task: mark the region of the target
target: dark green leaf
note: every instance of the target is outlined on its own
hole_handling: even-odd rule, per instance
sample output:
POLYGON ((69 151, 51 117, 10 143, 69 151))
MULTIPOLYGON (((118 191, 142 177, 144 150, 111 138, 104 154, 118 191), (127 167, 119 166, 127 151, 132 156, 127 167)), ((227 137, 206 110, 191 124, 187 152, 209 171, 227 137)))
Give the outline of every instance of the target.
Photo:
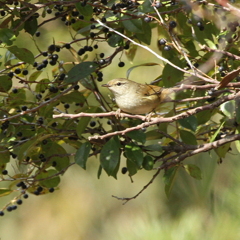
POLYGON ((200 168, 198 166, 191 164, 187 164, 182 166, 184 167, 184 168, 189 175, 198 180, 201 180, 202 178, 202 174, 200 168))
POLYGON ((125 152, 126 158, 137 164, 138 167, 140 168, 142 166, 143 160, 143 152, 141 148, 139 146, 132 143, 133 144, 130 144, 126 145, 124 151, 125 149, 125 152))
POLYGON ((10 194, 14 191, 13 190, 5 188, 0 188, 0 197, 2 197, 10 194))
POLYGON ((141 130, 136 130, 126 133, 127 136, 134 140, 143 144, 146 142, 146 137, 145 133, 141 130))
POLYGON ((16 37, 13 31, 10 29, 2 28, 4 29, 0 29, 0 41, 7 44, 8 45, 12 45, 12 43, 16 38, 16 37))
POLYGON ((41 75, 42 71, 36 71, 32 73, 29 78, 28 81, 32 82, 37 80, 37 78, 41 75))
POLYGON ((148 155, 144 157, 143 164, 142 165, 145 170, 152 170, 154 166, 154 161, 152 157, 148 155))
POLYGON ((26 21, 24 24, 24 28, 26 31, 27 32, 33 36, 36 32, 38 28, 38 23, 36 18, 32 18, 30 21, 26 21))
POLYGON ((60 177, 55 175, 59 172, 57 171, 52 169, 47 171, 42 172, 37 175, 36 179, 39 180, 39 185, 43 187, 49 188, 53 188, 58 186, 60 182, 60 177))
POLYGON ((91 148, 91 144, 88 142, 86 142, 81 145, 81 146, 77 151, 75 155, 75 161, 78 165, 84 169, 86 169, 86 162, 88 158, 91 148))
POLYGON ((85 98, 81 92, 75 91, 73 92, 72 92, 61 97, 61 101, 69 103, 84 103, 86 99, 85 98))
POLYGON ((129 174, 129 176, 132 176, 136 174, 139 169, 140 168, 136 165, 138 164, 134 162, 130 159, 127 159, 126 163, 129 174))
POLYGON ((11 89, 12 85, 12 81, 8 76, 4 75, 5 76, 0 76, 0 92, 7 92, 11 89))
POLYGON ((116 174, 119 167, 120 157, 120 144, 119 140, 117 136, 113 137, 112 137, 103 147, 100 154, 100 160, 102 168, 104 169, 109 176, 114 176, 112 177, 116 178, 116 174))
MULTIPOLYGON (((162 74, 162 76, 165 88, 166 87, 172 87, 177 84, 176 83, 181 81, 183 78, 184 73, 180 71, 168 64, 164 67, 162 74)), ((176 65, 180 67, 182 67, 182 63, 177 59, 175 58, 174 62, 173 60, 172 62, 176 65)))
POLYGON ((18 59, 30 64, 33 64, 34 62, 34 56, 32 52, 25 48, 19 48, 16 46, 10 46, 12 47, 8 47, 8 50, 15 55, 18 59))
POLYGON ((232 119, 235 115, 235 101, 233 100, 226 102, 220 105, 220 108, 221 110, 224 114, 225 115, 229 118, 232 119))
POLYGON ((144 147, 145 150, 154 151, 161 152, 162 150, 162 148, 160 144, 154 144, 145 146, 144 147))
POLYGON ((92 6, 88 4, 87 4, 84 6, 81 5, 81 2, 79 2, 75 4, 76 8, 82 15, 87 16, 92 16, 93 10, 92 6))
POLYGON ((131 17, 126 15, 123 15, 123 17, 121 19, 124 26, 126 30, 130 31, 128 32, 137 33, 142 33, 143 35, 144 31, 143 33, 142 20, 140 18, 136 19, 131 19, 131 17))
POLYGON ((88 77, 91 73, 95 71, 98 66, 96 63, 92 62, 83 62, 79 64, 74 66, 68 73, 68 77, 63 80, 67 83, 71 83, 79 81, 81 79, 88 77))
POLYGON ((114 47, 123 46, 124 44, 123 38, 117 34, 113 34, 109 37, 108 42, 109 46, 114 47))
MULTIPOLYGON (((81 138, 83 133, 85 130, 91 119, 91 117, 84 117, 80 119, 78 123, 77 128, 76 130, 79 137, 81 138)), ((97 112, 97 110, 100 108, 96 107, 92 107, 84 112, 88 113, 92 113, 97 112)))
POLYGON ((166 170, 163 177, 165 185, 165 192, 167 196, 168 198, 170 194, 173 187, 174 182, 176 178, 176 174, 177 174, 179 168, 177 165, 176 167, 172 167, 166 170))
POLYGON ((193 131, 194 132, 195 132, 198 125, 198 124, 197 120, 195 116, 189 116, 188 118, 180 119, 178 121, 180 124, 182 126, 193 131))
POLYGON ((180 130, 180 136, 182 140, 185 144, 193 145, 197 145, 197 143, 196 138, 194 134, 188 131, 182 130, 180 130))
POLYGON ((152 32, 150 24, 146 23, 143 19, 142 22, 143 33, 136 33, 136 37, 139 38, 137 39, 148 45, 150 45, 151 42, 152 32))
POLYGON ((0 165, 7 163, 10 161, 10 155, 9 151, 3 151, 5 152, 1 152, 0 163, 0 165))

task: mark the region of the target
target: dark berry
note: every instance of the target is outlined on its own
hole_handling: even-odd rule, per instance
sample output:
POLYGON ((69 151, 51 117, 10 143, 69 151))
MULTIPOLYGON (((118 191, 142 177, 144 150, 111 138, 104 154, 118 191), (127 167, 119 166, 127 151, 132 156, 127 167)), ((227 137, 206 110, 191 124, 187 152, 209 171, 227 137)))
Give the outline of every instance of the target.
POLYGON ((78 11, 72 11, 71 15, 72 13, 72 16, 76 17, 80 14, 79 13, 78 11))
POLYGON ((40 185, 37 189, 37 190, 39 193, 43 191, 43 189, 40 185))
POLYGON ((171 46, 167 45, 165 45, 164 48, 165 51, 170 51, 171 50, 171 46))
POLYGON ((2 211, 0 211, 0 216, 4 216, 4 212, 2 211))
POLYGON ((97 73, 98 77, 103 77, 103 73, 101 72, 99 72, 97 73))
POLYGON ((95 29, 96 27, 94 24, 90 26, 91 29, 95 29))
POLYGON ((12 205, 12 210, 16 210, 17 209, 17 205, 12 205))
POLYGON ((53 53, 56 49, 56 45, 52 44, 48 47, 48 52, 53 53))
POLYGON ((36 190, 32 193, 38 196, 40 193, 36 190))
POLYGON ((8 206, 7 209, 8 212, 11 212, 13 210, 12 206, 8 206))
POLYGON ((7 175, 8 173, 8 171, 6 169, 2 171, 2 175, 7 175))
POLYGON ((52 9, 49 8, 45 11, 49 14, 53 13, 52 12, 52 9))
POLYGON ((91 33, 89 34, 91 38, 93 38, 97 35, 93 32, 89 32, 91 33))
POLYGON ((81 87, 79 85, 75 85, 74 88, 74 90, 77 90, 81 87))
POLYGON ((16 135, 19 137, 22 137, 23 133, 22 135, 22 132, 18 132, 16 135))
POLYGON ((17 68, 14 70, 15 74, 20 74, 21 73, 21 69, 19 68, 17 68))
POLYGON ((23 201, 20 199, 19 199, 15 202, 19 205, 21 205, 23 201))
POLYGON ((67 49, 70 49, 71 47, 72 46, 68 43, 67 43, 63 46, 67 49))
POLYGON ((14 94, 18 93, 18 89, 14 88, 13 87, 12 91, 14 94))
POLYGON ((158 41, 159 45, 165 45, 166 44, 166 40, 162 38, 163 39, 161 39, 158 41))
POLYGON ((170 29, 171 28, 175 28, 177 25, 176 21, 170 21, 169 24, 170 29))
POLYGON ((26 69, 25 68, 22 72, 23 75, 27 75, 28 74, 28 70, 26 69))
POLYGON ((2 10, 1 12, 0 10, 0 15, 3 16, 5 16, 6 12, 2 10))
POLYGON ((123 173, 121 174, 126 174, 128 170, 127 167, 123 167, 121 171, 123 173))
POLYGON ((118 65, 120 67, 124 67, 125 65, 125 63, 123 62, 119 62, 118 65))
POLYGON ((96 121, 91 121, 90 124, 91 127, 95 127, 96 125, 96 121))
POLYGON ((14 73, 13 72, 9 72, 8 75, 11 79, 14 75, 14 73))
POLYGON ((35 36, 38 37, 42 34, 38 31, 38 32, 35 33, 35 36))
POLYGON ((80 50, 79 48, 78 55, 82 56, 80 55, 82 55, 86 52, 85 51, 82 47, 80 50))
POLYGON ((84 16, 83 15, 79 15, 78 17, 80 20, 84 20, 84 16))
POLYGON ((48 142, 45 138, 42 142, 43 145, 46 145, 48 142))
POLYGON ((105 54, 104 53, 100 53, 99 56, 100 58, 104 58, 105 54))
POLYGON ((53 161, 52 164, 53 167, 57 166, 57 162, 55 161, 53 161))
POLYGON ((126 44, 124 47, 125 50, 129 49, 130 45, 129 47, 129 44, 126 44))
POLYGON ((220 66, 218 69, 219 72, 221 72, 225 70, 224 66, 220 66))
POLYGON ((49 91, 53 93, 57 93, 58 92, 58 88, 53 86, 52 85, 49 89, 49 91))
POLYGON ((62 73, 60 74, 58 79, 60 80, 64 80, 64 79, 66 75, 65 73, 62 73))
POLYGON ((27 109, 27 106, 22 106, 21 110, 24 111, 28 110, 27 109))
POLYGON ((99 64, 103 65, 104 63, 105 65, 105 59, 100 59, 99 62, 99 64))
POLYGON ((23 197, 23 198, 27 199, 28 198, 28 194, 24 194, 23 197))
POLYGON ((57 122, 53 122, 51 125, 52 127, 56 127, 57 126, 57 122))
POLYGON ((162 3, 160 2, 156 2, 155 5, 156 8, 158 8, 162 7, 162 3))
POLYGON ((64 108, 67 109, 71 106, 67 103, 65 105, 64 103, 64 108))
POLYGON ((151 22, 151 18, 149 17, 145 17, 144 20, 146 22, 151 22))
POLYGON ((45 51, 41 53, 43 54, 42 55, 46 57, 47 55, 48 57, 48 53, 45 51))
POLYGON ((94 49, 98 49, 98 45, 96 44, 92 47, 94 47, 94 49))
POLYGON ((49 188, 49 192, 51 193, 54 192, 55 189, 53 188, 49 188))
POLYGON ((40 125, 44 123, 44 121, 42 117, 39 117, 37 121, 38 125, 39 123, 40 125))

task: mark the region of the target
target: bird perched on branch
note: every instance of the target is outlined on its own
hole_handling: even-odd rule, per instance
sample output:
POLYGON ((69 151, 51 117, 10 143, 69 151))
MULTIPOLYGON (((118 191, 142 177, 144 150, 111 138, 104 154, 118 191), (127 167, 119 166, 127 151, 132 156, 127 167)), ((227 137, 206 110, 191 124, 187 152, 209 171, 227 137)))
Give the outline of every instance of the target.
POLYGON ((158 109, 159 105, 166 102, 170 102, 174 100, 175 96, 178 91, 183 90, 180 88, 163 88, 158 86, 152 85, 142 84, 123 78, 117 78, 119 79, 114 79, 105 84, 101 85, 104 87, 107 87, 114 95, 116 103, 121 110, 127 113, 136 114, 144 114, 149 113, 158 109))

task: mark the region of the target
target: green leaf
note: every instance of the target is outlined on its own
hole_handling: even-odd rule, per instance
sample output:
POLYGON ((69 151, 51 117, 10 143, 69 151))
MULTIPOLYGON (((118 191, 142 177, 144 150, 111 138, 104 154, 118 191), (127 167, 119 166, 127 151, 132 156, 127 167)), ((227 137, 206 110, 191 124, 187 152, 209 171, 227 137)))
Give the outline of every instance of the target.
POLYGON ((37 71, 33 72, 30 76, 28 80, 29 82, 33 82, 37 80, 37 78, 41 75, 42 71, 37 71))
POLYGON ((179 119, 178 121, 182 127, 183 126, 185 128, 189 129, 195 132, 198 125, 198 123, 196 117, 192 115, 192 116, 187 117, 189 118, 179 119))
POLYGON ((47 171, 41 172, 36 176, 36 180, 40 181, 39 182, 39 185, 43 187, 49 188, 53 188, 58 186, 60 182, 60 178, 59 176, 55 176, 58 172, 58 171, 51 169, 47 171))
POLYGON ((126 133, 127 136, 134 140, 143 144, 146 142, 146 137, 145 133, 141 130, 136 130, 126 133))
POLYGON ((0 188, 0 197, 2 197, 10 194, 14 191, 13 190, 5 188, 0 188))
MULTIPOLYGON (((81 138, 83 133, 85 130, 91 119, 91 117, 84 117, 80 119, 78 123, 76 131, 77 131, 77 135, 81 138)), ((96 107, 92 107, 84 112, 89 113, 93 113, 98 112, 96 111, 100 108, 96 107)))
POLYGON ((236 114, 236 121, 239 125, 240 123, 240 99, 236 98, 238 99, 235 99, 235 103, 236 101, 235 105, 236 109, 235 108, 236 114))
POLYGON ((136 33, 136 37, 139 38, 137 39, 143 42, 148 45, 150 45, 151 42, 152 32, 150 24, 146 23, 143 19, 142 22, 143 33, 136 33))
POLYGON ((103 147, 100 154, 100 162, 102 167, 106 172, 108 175, 109 176, 114 176, 112 177, 117 178, 116 175, 119 167, 120 159, 120 144, 119 140, 117 136, 113 137, 103 146, 103 147))
POLYGON ((75 4, 77 10, 84 16, 92 16, 93 10, 92 6, 88 4, 87 4, 84 6, 82 6, 80 2, 79 2, 75 4))
POLYGON ((154 144, 145 146, 144 147, 145 150, 153 151, 162 152, 162 148, 160 144, 154 144))
POLYGON ((144 34, 142 23, 142 20, 140 18, 136 19, 131 19, 131 17, 126 15, 123 15, 121 18, 123 26, 126 27, 124 28, 130 32, 135 33, 140 33, 144 34))
POLYGON ((12 85, 12 81, 8 76, 4 75, 5 76, 0 76, 0 92, 7 92, 11 89, 12 85))
POLYGON ((117 47, 122 46, 124 45, 124 41, 123 41, 124 39, 120 36, 117 34, 112 34, 109 38, 107 42, 108 42, 109 46, 113 47, 117 47))
POLYGON ((132 162, 136 163, 139 168, 142 166, 143 160, 143 152, 141 148, 139 146, 132 143, 132 144, 125 145, 124 151, 127 159, 131 160, 132 162))
POLYGON ((88 142, 86 142, 81 145, 81 146, 77 151, 75 155, 75 162, 81 167, 86 170, 86 162, 88 158, 91 148, 91 144, 88 142))
POLYGON ((144 157, 143 164, 142 165, 145 170, 152 170, 154 166, 154 161, 152 157, 148 155, 144 157))
MULTIPOLYGON (((65 149, 60 145, 56 142, 50 141, 49 140, 47 144, 42 144, 41 149, 41 153, 44 154, 45 157, 49 159, 47 163, 46 162, 45 167, 51 167, 53 164, 53 162, 56 162, 55 170, 61 171, 65 169, 69 166, 70 162, 69 156, 67 156, 67 153, 65 149)), ((47 135, 43 135, 42 138, 38 139, 40 143, 44 139, 47 139, 48 137, 47 135)))
POLYGON ((84 103, 86 99, 85 98, 81 92, 75 91, 73 92, 72 92, 61 97, 61 101, 71 103, 84 103))
POLYGON ((165 192, 167 197, 169 197, 175 181, 177 172, 178 172, 179 166, 174 166, 176 167, 172 167, 166 170, 163 177, 165 185, 165 192))
POLYGON ((126 163, 129 174, 129 176, 132 176, 136 174, 139 169, 140 168, 136 165, 138 164, 136 163, 130 159, 127 159, 126 163))
POLYGON ((24 27, 25 31, 32 35, 33 36, 36 32, 38 28, 38 23, 36 18, 32 18, 32 19, 27 21, 24 23, 24 27))
POLYGON ((201 180, 202 179, 202 175, 201 170, 198 166, 191 164, 190 164, 183 165, 184 168, 187 173, 194 178, 198 180, 201 180))
POLYGON ((95 71, 98 66, 96 63, 92 62, 83 62, 79 64, 74 66, 68 73, 68 77, 64 79, 64 82, 69 83, 73 83, 79 81, 81 79, 88 77, 91 73, 95 71))
POLYGON ((214 149, 217 154, 220 158, 224 158, 226 155, 226 154, 230 149, 230 147, 231 143, 227 143, 223 145, 215 149, 214 149))
POLYGON ((197 143, 195 135, 188 131, 182 130, 180 130, 180 136, 182 140, 185 144, 193 145, 197 145, 197 143))
POLYGON ((5 152, 1 152, 0 163, 0 165, 7 163, 10 161, 10 155, 9 151, 3 151, 5 152))
POLYGON ((220 105, 220 109, 224 114, 226 116, 231 119, 235 116, 235 101, 233 100, 226 102, 220 105))
POLYGON ((222 123, 217 130, 218 131, 215 131, 214 135, 211 137, 210 142, 213 142, 216 138, 220 131, 222 127, 225 123, 226 122, 222 122, 222 123))
POLYGON ((25 48, 19 48, 16 46, 10 46, 12 47, 8 47, 8 50, 15 55, 18 59, 30 64, 33 64, 34 62, 34 56, 32 52, 25 48))
POLYGON ((143 3, 139 6, 139 10, 144 13, 149 13, 153 11, 154 10, 152 5, 151 1, 143 1, 143 3))
MULTIPOLYGON (((180 71, 168 64, 164 67, 162 74, 162 76, 165 88, 166 87, 172 87, 177 84, 176 83, 181 81, 183 78, 184 73, 180 71)), ((174 61, 172 61, 174 64, 180 67, 182 67, 182 65, 181 61, 175 58, 174 61)))
POLYGON ((12 45, 12 43, 16 38, 15 34, 14 33, 11 29, 3 28, 4 29, 0 29, 0 41, 8 45, 12 45))

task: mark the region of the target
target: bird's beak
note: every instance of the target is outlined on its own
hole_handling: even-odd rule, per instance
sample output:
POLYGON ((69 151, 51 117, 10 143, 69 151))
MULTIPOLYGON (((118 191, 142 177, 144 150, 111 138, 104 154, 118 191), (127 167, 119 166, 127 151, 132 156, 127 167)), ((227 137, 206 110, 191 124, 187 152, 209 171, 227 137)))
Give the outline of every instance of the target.
POLYGON ((102 84, 104 85, 100 85, 103 87, 110 87, 109 84, 102 84))

